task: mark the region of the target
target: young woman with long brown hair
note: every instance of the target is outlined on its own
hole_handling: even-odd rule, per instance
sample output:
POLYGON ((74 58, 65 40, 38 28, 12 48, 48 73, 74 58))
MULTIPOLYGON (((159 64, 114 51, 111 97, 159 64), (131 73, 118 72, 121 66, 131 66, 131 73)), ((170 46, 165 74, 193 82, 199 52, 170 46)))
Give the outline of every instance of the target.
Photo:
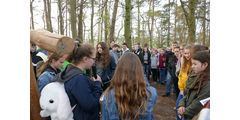
POLYGON ((110 55, 109 49, 106 44, 105 42, 100 42, 97 44, 96 59, 96 64, 95 62, 96 68, 96 73, 101 77, 103 85, 103 90, 105 90, 110 84, 110 82, 114 73, 115 67, 116 69, 116 64, 113 57, 111 56, 110 55))
POLYGON ((138 57, 138 56, 133 53, 129 52, 126 52, 119 60, 118 64, 110 85, 106 90, 103 95, 102 110, 102 120, 108 120, 113 119, 115 120, 122 119, 137 120, 135 119, 152 120, 153 118, 152 112, 153 110, 153 106, 156 102, 158 97, 157 94, 156 89, 146 84, 146 80, 143 73, 142 65, 138 57))
POLYGON ((51 80, 54 76, 60 72, 62 71, 60 69, 63 65, 63 63, 65 59, 64 57, 58 54, 52 53, 54 54, 51 54, 47 61, 41 66, 39 71, 37 74, 38 81, 37 79, 38 84, 38 88, 40 93, 44 86, 45 87, 49 82, 50 84, 51 80))

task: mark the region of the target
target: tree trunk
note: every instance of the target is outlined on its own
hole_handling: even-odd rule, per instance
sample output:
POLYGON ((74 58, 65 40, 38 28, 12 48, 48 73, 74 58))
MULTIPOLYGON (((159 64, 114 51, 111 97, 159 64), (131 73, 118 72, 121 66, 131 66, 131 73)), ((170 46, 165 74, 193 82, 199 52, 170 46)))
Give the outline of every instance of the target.
POLYGON ((83 41, 87 39, 85 39, 86 33, 86 26, 84 20, 83 20, 82 24, 83 22, 83 41))
POLYGON ((51 12, 50 14, 51 10, 50 4, 49 0, 43 0, 44 2, 44 11, 46 19, 47 29, 48 31, 53 32, 51 24, 51 12))
POLYGON ((161 39, 159 38, 161 38, 161 34, 159 28, 158 29, 157 25, 155 20, 155 25, 157 32, 158 37, 157 35, 158 40, 156 41, 158 41, 157 44, 158 42, 157 47, 159 48, 161 43, 161 39))
POLYGON ((93 45, 94 44, 93 35, 93 25, 94 11, 94 0, 91 0, 92 9, 91 20, 91 39, 90 43, 93 45))
POLYGON ((117 13, 118 5, 119 0, 115 0, 114 7, 114 9, 112 17, 112 21, 110 33, 110 40, 113 40, 114 42, 115 28, 116 17, 117 13))
POLYGON ((68 31, 68 21, 67 17, 68 11, 68 7, 67 0, 65 0, 66 8, 66 13, 65 17, 66 15, 65 21, 66 27, 65 25, 66 33, 65 31, 66 34, 64 35, 69 36, 67 35, 68 31))
POLYGON ((98 9, 98 15, 99 13, 98 20, 98 34, 97 43, 100 42, 100 36, 101 26, 100 22, 101 24, 100 20, 101 22, 101 17, 100 13, 101 9, 101 4, 99 2, 98 9))
POLYGON ((141 34, 142 38, 141 43, 146 43, 146 38, 145 33, 146 27, 145 23, 146 25, 145 21, 146 22, 143 16, 141 16, 142 18, 142 27, 141 34))
POLYGON ((150 48, 153 48, 152 44, 153 40, 153 34, 154 20, 154 0, 152 0, 152 8, 153 12, 152 17, 151 29, 150 42, 150 48))
MULTIPOLYGON (((101 10, 101 29, 100 34, 101 32, 100 37, 100 41, 103 41, 103 36, 102 38, 103 34, 103 24, 104 20, 103 15, 104 10, 101 10)), ((102 4, 104 1, 105 0, 102 0, 102 4)))
POLYGON ((43 12, 42 18, 44 27, 42 28, 46 29, 46 25, 45 18, 45 13, 43 12))
MULTIPOLYGON (((131 6, 132 8, 131 4, 131 0, 125 0, 125 16, 124 31, 124 35, 126 42, 128 46, 132 46, 131 39, 131 29, 130 25, 131 15, 131 6)), ((133 49, 131 47, 128 49, 133 49)))
POLYGON ((193 0, 189 0, 189 4, 188 6, 189 10, 189 14, 185 9, 184 6, 184 2, 183 4, 182 0, 180 0, 182 8, 183 9, 186 20, 188 27, 188 38, 189 44, 193 44, 195 42, 196 38, 195 34, 196 32, 196 28, 195 21, 196 17, 195 19, 196 2, 198 1, 193 0))
MULTIPOLYGON (((68 27, 69 25, 68 29, 69 27, 68 32, 69 37, 71 34, 71 22, 69 20, 68 27)), ((69 14, 69 16, 70 16, 70 15, 69 14)))
POLYGON ((64 35, 64 23, 62 13, 62 0, 58 0, 58 4, 59 14, 59 19, 60 33, 62 35, 64 35))
POLYGON ((72 38, 75 40, 77 38, 76 23, 76 0, 70 0, 70 18, 71 24, 72 38))
MULTIPOLYGON (((58 19, 60 19, 58 14, 57 19, 57 34, 59 34, 60 26, 59 28, 60 24, 60 20, 58 19)), ((59 10, 58 13, 59 15, 59 10)))
POLYGON ((31 19, 31 29, 34 29, 34 23, 33 12, 33 8, 32 3, 33 5, 34 0, 32 0, 30 1, 30 5, 31 19))
POLYGON ((209 26, 210 27, 208 22, 207 27, 207 34, 208 38, 207 42, 207 46, 210 47, 210 30, 209 26))
POLYGON ((50 32, 53 32, 52 24, 51 19, 51 0, 47 0, 47 4, 48 8, 47 6, 48 10, 48 14, 49 18, 48 16, 50 25, 49 28, 50 26, 50 32))
POLYGON ((140 43, 140 5, 141 5, 139 0, 137 1, 138 7, 138 21, 137 34, 138 34, 137 39, 137 43, 140 43))
POLYGON ((189 39, 190 43, 194 43, 196 39, 195 32, 196 32, 195 17, 195 13, 196 5, 195 0, 190 0, 189 3, 189 33, 188 31, 189 35, 189 39))
POLYGON ((176 1, 175 5, 174 3, 175 7, 175 12, 174 17, 175 15, 174 20, 174 40, 177 40, 176 36, 177 28, 177 24, 176 26, 177 22, 177 0, 176 1))
POLYGON ((108 37, 107 39, 108 35, 108 17, 109 17, 108 13, 107 4, 108 0, 106 0, 105 3, 105 8, 104 21, 104 39, 106 44, 108 44, 108 37))
POLYGON ((205 44, 206 38, 206 0, 203 0, 204 4, 203 8, 204 12, 203 21, 203 32, 202 45, 207 45, 205 44))
POLYGON ((169 4, 168 13, 168 27, 167 32, 168 30, 167 39, 167 45, 169 48, 170 44, 170 0, 169 0, 169 4))

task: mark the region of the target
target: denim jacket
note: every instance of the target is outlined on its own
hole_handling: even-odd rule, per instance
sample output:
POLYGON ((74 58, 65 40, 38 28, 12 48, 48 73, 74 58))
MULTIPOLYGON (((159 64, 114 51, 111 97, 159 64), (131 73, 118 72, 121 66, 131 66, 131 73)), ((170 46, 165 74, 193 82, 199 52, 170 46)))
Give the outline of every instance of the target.
MULTIPOLYGON (((101 97, 103 98, 102 105, 102 120, 119 120, 118 114, 115 104, 114 99, 113 90, 114 89, 110 90, 110 94, 108 98, 108 101, 106 101, 105 97, 106 93, 105 92, 103 96, 101 97), (109 105, 108 103, 109 100, 109 105)), ((151 93, 151 97, 150 95, 148 103, 146 106, 146 108, 142 118, 140 117, 139 116, 139 120, 154 120, 153 114, 152 113, 154 104, 155 104, 158 98, 157 92, 155 88, 151 86, 149 86, 148 85, 147 90, 148 88, 151 93)), ((148 94, 149 96, 149 93, 148 94)))
POLYGON ((38 89, 40 94, 42 90, 47 84, 49 84, 50 83, 52 78, 57 74, 54 72, 53 72, 46 71, 42 73, 38 79, 38 89))
POLYGON ((46 85, 50 83, 53 77, 57 75, 56 74, 60 72, 62 70, 58 69, 56 72, 51 66, 47 66, 49 67, 39 76, 37 83, 38 83, 38 89, 40 94, 42 90, 46 85))

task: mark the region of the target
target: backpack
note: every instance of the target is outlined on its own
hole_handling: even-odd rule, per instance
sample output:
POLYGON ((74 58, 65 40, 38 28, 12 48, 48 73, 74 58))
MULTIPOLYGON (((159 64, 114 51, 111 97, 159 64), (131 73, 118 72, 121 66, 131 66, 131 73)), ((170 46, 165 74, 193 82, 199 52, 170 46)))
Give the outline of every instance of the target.
POLYGON ((71 106, 70 101, 64 87, 64 83, 62 82, 52 82, 48 84, 42 89, 40 99, 40 106, 42 109, 40 113, 41 117, 46 117, 51 116, 51 119, 54 120, 73 120, 73 114, 72 110, 74 109, 76 105, 72 106, 74 107, 72 109, 71 106))

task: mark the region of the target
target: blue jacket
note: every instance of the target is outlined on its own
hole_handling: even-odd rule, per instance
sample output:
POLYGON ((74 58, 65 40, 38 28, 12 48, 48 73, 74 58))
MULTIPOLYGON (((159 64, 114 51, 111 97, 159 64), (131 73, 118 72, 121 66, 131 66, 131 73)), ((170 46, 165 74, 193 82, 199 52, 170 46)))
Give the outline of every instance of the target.
POLYGON ((40 75, 37 82, 38 82, 38 89, 40 94, 42 90, 47 84, 49 84, 50 83, 52 78, 55 76, 57 76, 55 75, 61 71, 59 68, 57 71, 53 69, 49 64, 47 68, 41 75, 40 75))
POLYGON ((63 71, 54 77, 53 81, 55 81, 64 82, 64 86, 72 107, 76 105, 77 106, 73 109, 74 119, 75 120, 98 120, 101 118, 99 117, 100 107, 99 98, 102 93, 101 82, 94 82, 85 74, 84 74, 82 70, 70 64, 63 70, 63 71))
MULTIPOLYGON (((113 90, 114 89, 110 90, 110 94, 108 98, 108 100, 107 102, 104 96, 105 96, 105 93, 103 97, 102 108, 102 120, 119 120, 118 114, 115 104, 114 99, 113 90), (108 101, 110 101, 109 105, 108 102, 108 101)), ((150 90, 151 94, 151 97, 149 94, 148 92, 149 98, 149 100, 144 113, 142 118, 139 117, 139 120, 154 120, 153 113, 152 115, 153 107, 153 106, 156 102, 158 98, 157 92, 155 88, 151 86, 148 86, 147 89, 150 90)))

